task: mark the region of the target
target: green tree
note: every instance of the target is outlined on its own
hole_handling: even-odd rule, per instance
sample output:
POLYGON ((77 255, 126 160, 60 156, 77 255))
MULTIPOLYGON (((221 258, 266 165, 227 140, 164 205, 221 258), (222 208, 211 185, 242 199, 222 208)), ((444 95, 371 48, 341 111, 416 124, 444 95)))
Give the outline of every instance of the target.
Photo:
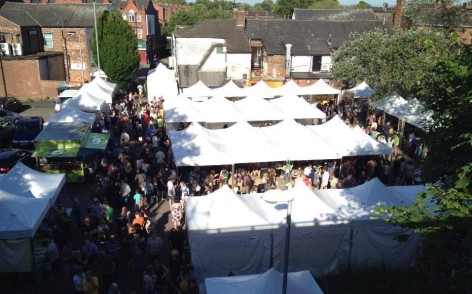
POLYGON ((405 4, 404 13, 405 17, 407 18, 413 27, 431 26, 438 30, 454 31, 455 30, 468 21, 469 15, 466 8, 457 0, 443 0, 439 1, 433 0, 407 0, 405 4))
POLYGON ((293 14, 294 8, 303 8, 307 9, 308 8, 312 5, 314 4, 315 0, 277 0, 277 1, 274 7, 274 12, 277 16, 286 18, 290 18, 293 14))
POLYGON ((263 0, 262 2, 258 3, 256 3, 252 9, 252 10, 259 11, 272 11, 274 6, 274 4, 272 0, 263 0))
POLYGON ((133 30, 117 11, 113 12, 104 11, 97 21, 97 29, 93 31, 92 44, 93 57, 97 65, 96 39, 95 35, 98 31, 98 38, 100 62, 100 66, 113 82, 117 83, 118 87, 124 88, 132 79, 139 68, 139 55, 137 45, 137 39, 133 30))
POLYGON ((363 1, 359 1, 354 7, 353 5, 353 8, 358 9, 369 9, 373 7, 370 4, 363 1))
POLYGON ((313 9, 340 9, 343 7, 339 4, 338 0, 317 0, 308 8, 313 9))

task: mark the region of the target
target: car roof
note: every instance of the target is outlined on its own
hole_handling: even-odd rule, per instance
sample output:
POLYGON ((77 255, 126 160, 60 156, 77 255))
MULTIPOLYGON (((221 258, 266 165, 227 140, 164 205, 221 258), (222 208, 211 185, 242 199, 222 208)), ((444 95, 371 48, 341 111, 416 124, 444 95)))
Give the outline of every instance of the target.
POLYGON ((42 120, 44 119, 40 116, 33 116, 31 117, 24 117, 18 120, 17 124, 20 123, 24 123, 39 122, 37 121, 42 120))
POLYGON ((66 98, 70 97, 74 97, 74 96, 78 90, 73 89, 75 90, 68 89, 70 90, 65 90, 59 94, 61 95, 58 96, 59 98, 68 97, 66 98))
POLYGON ((14 154, 19 152, 21 150, 17 149, 2 149, 4 150, 0 150, 0 160, 5 159, 6 159, 14 154))

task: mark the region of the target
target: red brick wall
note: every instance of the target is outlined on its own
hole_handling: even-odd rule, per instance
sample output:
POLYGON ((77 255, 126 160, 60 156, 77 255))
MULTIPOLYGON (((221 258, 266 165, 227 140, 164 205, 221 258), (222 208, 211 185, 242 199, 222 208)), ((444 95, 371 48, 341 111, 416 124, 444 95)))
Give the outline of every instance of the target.
POLYGON ((262 75, 262 79, 267 80, 277 81, 281 81, 285 80, 285 55, 266 55, 263 62, 264 64, 264 69, 262 75))

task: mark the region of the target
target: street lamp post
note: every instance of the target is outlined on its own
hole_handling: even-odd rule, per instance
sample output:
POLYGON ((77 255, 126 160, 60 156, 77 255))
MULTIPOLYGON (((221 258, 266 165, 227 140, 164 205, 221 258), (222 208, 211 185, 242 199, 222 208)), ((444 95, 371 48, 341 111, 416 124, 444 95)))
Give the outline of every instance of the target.
POLYGON ((94 20, 95 32, 96 45, 97 55, 97 61, 99 76, 100 76, 101 67, 100 66, 100 56, 99 49, 98 36, 98 32, 96 14, 96 1, 94 0, 93 3, 94 20))
POLYGON ((278 203, 282 203, 287 202, 286 230, 285 235, 284 262, 283 275, 282 294, 287 294, 288 276, 289 252, 290 241, 291 225, 291 216, 292 208, 293 196, 288 195, 287 193, 280 190, 270 190, 264 194, 263 199, 265 201, 272 204, 278 203))

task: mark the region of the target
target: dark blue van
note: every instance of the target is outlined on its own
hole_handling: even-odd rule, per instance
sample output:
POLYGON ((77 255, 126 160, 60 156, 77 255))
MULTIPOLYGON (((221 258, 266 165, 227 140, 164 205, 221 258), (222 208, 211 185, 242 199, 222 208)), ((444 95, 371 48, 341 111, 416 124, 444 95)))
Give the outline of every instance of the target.
POLYGON ((38 134, 42 131, 44 121, 42 117, 38 116, 34 116, 30 117, 23 118, 17 121, 16 127, 13 136, 12 142, 12 146, 16 148, 34 148, 34 140, 38 134))

